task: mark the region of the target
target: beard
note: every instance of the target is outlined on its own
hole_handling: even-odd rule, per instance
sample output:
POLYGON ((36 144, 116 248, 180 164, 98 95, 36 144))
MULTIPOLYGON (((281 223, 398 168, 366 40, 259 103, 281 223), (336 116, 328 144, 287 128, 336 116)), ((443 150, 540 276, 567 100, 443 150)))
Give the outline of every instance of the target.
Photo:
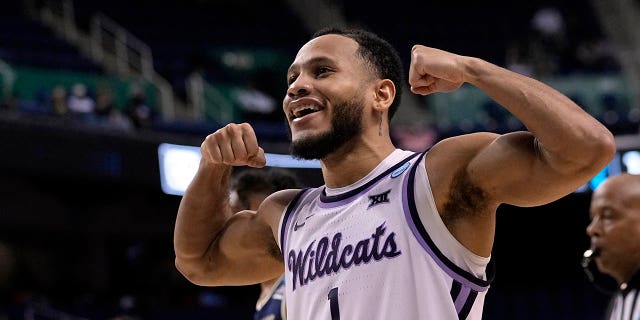
MULTIPOLYGON (((357 101, 356 99, 337 104, 334 109, 334 114, 331 120, 331 130, 316 136, 302 138, 291 142, 290 149, 291 155, 295 158, 308 160, 325 158, 328 155, 337 150, 362 132, 362 125, 361 120, 364 100, 357 101)), ((292 129, 288 126, 290 138, 292 129)))

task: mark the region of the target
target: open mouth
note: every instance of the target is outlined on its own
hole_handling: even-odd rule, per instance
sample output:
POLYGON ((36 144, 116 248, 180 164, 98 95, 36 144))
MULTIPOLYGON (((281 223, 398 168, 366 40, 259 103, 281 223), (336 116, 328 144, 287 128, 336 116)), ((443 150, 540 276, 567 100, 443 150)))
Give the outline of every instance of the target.
POLYGON ((292 120, 295 120, 316 112, 320 111, 320 108, 316 106, 312 105, 308 105, 306 106, 302 106, 294 109, 291 116, 292 120))

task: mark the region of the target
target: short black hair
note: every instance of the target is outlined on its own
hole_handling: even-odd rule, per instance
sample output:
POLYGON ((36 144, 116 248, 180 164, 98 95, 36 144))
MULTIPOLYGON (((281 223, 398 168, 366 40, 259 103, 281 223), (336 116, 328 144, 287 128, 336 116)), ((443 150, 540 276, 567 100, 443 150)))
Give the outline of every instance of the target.
POLYGON ((290 171, 284 169, 272 168, 264 169, 246 168, 236 174, 231 184, 231 189, 237 193, 239 201, 245 208, 249 208, 249 195, 259 193, 270 194, 280 190, 289 189, 295 189, 300 187, 298 180, 290 171))
POLYGON ((389 79, 394 83, 396 90, 395 98, 390 106, 388 117, 390 121, 397 110, 401 100, 403 81, 403 66, 397 50, 388 42, 372 32, 360 29, 342 28, 331 27, 317 31, 312 37, 312 39, 325 35, 332 34, 340 35, 352 39, 358 43, 359 47, 357 51, 366 63, 368 63, 374 70, 377 76, 382 79, 389 79))

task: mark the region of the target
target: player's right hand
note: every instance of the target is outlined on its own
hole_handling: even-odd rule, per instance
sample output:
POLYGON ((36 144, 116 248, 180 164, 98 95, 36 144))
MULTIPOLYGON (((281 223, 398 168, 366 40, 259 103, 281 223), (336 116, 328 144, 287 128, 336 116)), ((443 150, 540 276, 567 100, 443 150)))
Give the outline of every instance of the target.
POLYGON ((231 123, 207 136, 201 146, 201 153, 204 161, 213 164, 221 164, 233 166, 249 166, 259 168, 266 166, 266 161, 263 149, 258 144, 256 135, 252 127, 247 123, 237 124, 231 123))

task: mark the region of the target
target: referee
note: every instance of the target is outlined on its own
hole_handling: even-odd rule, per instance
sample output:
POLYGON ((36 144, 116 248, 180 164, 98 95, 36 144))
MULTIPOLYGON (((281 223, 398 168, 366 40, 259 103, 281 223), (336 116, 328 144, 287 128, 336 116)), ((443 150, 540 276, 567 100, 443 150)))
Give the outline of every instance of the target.
POLYGON ((605 319, 616 320, 640 320, 640 179, 640 175, 634 175, 625 173, 611 178, 602 183, 594 192, 591 200, 590 211, 591 222, 587 228, 587 233, 591 239, 591 248, 593 249, 595 262, 599 271, 613 277, 618 284, 618 288, 610 302, 605 319))

